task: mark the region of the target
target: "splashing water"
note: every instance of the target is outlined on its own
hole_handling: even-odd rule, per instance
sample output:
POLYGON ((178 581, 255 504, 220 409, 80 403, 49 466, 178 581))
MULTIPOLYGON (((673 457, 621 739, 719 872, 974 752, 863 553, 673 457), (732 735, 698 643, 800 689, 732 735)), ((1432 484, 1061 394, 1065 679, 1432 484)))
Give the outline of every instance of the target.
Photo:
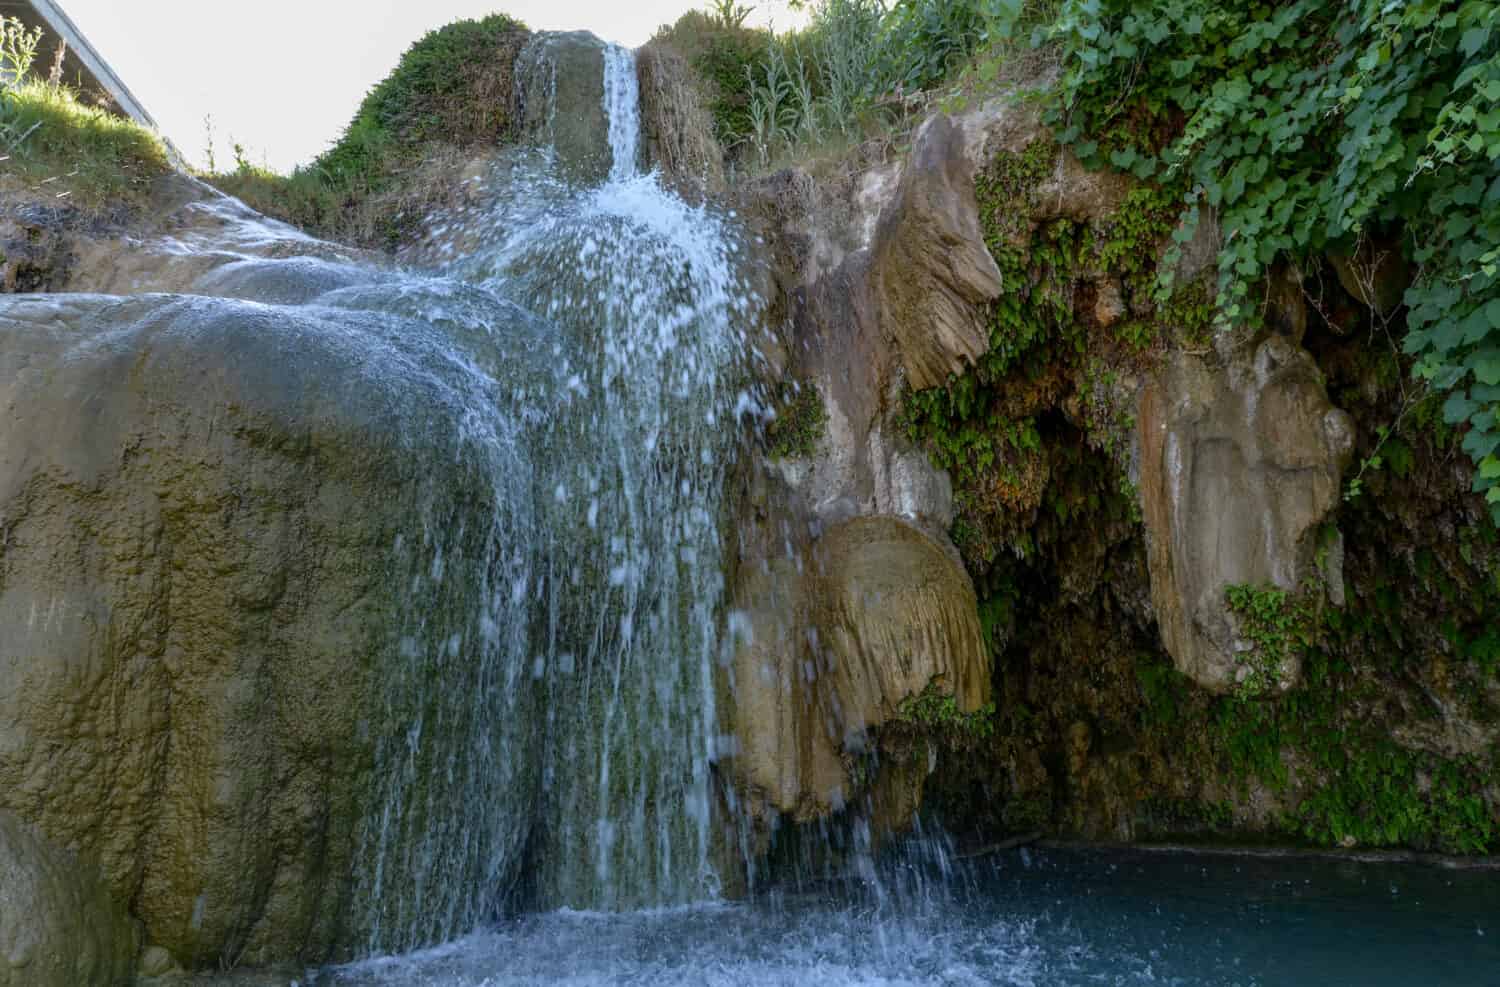
POLYGON ((773 896, 745 905, 714 904, 622 914, 568 911, 525 916, 438 949, 326 971, 313 983, 325 987, 526 987, 530 985, 638 985, 642 987, 758 987, 920 985, 963 987, 1204 987, 1361 985, 1454 987, 1477 983, 1500 962, 1500 946, 1482 931, 1495 920, 1495 874, 1408 865, 1167 853, 1024 850, 972 861, 944 879, 955 892, 883 910, 865 897, 835 889, 773 896))
MULTIPOLYGON (((457 846, 433 831, 434 807, 422 804, 424 781, 399 737, 389 744, 380 825, 369 829, 373 857, 417 854, 395 872, 431 874, 412 895, 375 883, 369 890, 397 933, 372 937, 371 947, 435 940, 474 926, 488 897, 480 892, 436 926, 421 894, 460 877, 444 862, 458 852, 479 855, 469 870, 484 888, 499 888, 526 844, 527 883, 536 905, 594 908, 658 906, 711 898, 718 890, 712 773, 717 731, 714 673, 725 584, 721 510, 748 334, 760 304, 738 270, 736 237, 721 215, 705 207, 690 207, 637 167, 640 121, 634 54, 613 45, 603 50, 603 99, 609 122, 610 178, 599 188, 579 188, 560 178, 549 157, 520 154, 504 175, 495 202, 454 222, 464 247, 450 251, 443 272, 461 297, 503 298, 544 325, 530 359, 504 369, 519 399, 510 414, 518 423, 532 528, 495 523, 512 541, 489 552, 509 558, 479 621, 493 669, 489 687, 514 698, 501 714, 518 718, 483 750, 515 792, 504 807, 480 805, 473 812, 496 817, 487 829, 506 835, 457 846), (422 821, 428 832, 393 831, 387 820, 422 821)), ((471 327, 481 320, 449 298, 440 306, 407 286, 401 296, 429 318, 471 327)), ((446 818, 466 833, 471 821, 451 812, 446 818)))

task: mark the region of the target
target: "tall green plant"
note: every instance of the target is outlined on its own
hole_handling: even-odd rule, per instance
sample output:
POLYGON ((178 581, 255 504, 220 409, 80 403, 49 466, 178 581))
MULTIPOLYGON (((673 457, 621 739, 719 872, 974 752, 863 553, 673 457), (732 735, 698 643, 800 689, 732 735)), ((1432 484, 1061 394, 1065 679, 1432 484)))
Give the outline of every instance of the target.
POLYGON ((7 89, 20 85, 30 73, 42 34, 41 28, 29 30, 19 18, 0 17, 0 85, 7 89))
POLYGON ((1443 413, 1450 424, 1468 425, 1463 446, 1476 462, 1475 490, 1484 493, 1500 523, 1500 159, 1500 6, 1481 0, 1419 0, 1394 4, 1373 0, 1278 0, 1068 0, 1050 34, 1065 50, 1062 100, 1052 122, 1085 162, 1124 169, 1142 178, 1174 176, 1188 187, 1180 239, 1190 238, 1201 204, 1216 210, 1225 238, 1219 261, 1218 307, 1223 325, 1241 324, 1258 316, 1252 287, 1277 260, 1304 261, 1332 248, 1351 253, 1362 237, 1397 231, 1416 274, 1405 295, 1407 332, 1403 344, 1418 378, 1449 394, 1443 413))

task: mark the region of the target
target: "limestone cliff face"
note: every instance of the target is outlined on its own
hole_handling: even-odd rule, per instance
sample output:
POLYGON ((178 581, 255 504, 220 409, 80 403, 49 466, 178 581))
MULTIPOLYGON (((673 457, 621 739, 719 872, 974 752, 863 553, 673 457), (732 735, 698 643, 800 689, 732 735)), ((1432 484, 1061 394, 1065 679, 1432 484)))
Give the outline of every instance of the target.
POLYGON ((941 381, 986 348, 980 305, 1002 289, 978 228, 971 163, 954 123, 939 116, 922 129, 910 161, 874 164, 847 186, 826 187, 798 170, 770 176, 743 192, 778 257, 776 290, 786 306, 787 324, 768 357, 771 372, 813 390, 826 422, 812 446, 797 455, 756 457, 743 468, 736 595, 742 640, 723 678, 737 746, 727 763, 730 776, 758 817, 781 815, 802 823, 846 810, 871 816, 882 833, 907 827, 918 805, 921 775, 907 780, 898 758, 868 770, 862 762, 878 754, 880 734, 925 692, 948 696, 961 713, 974 713, 989 700, 989 666, 972 585, 946 532, 953 519, 951 483, 900 433, 894 401, 907 380, 941 381), (891 784, 908 793, 894 798, 891 784))
POLYGON ((728 762, 733 778, 755 804, 801 822, 817 820, 857 802, 866 786, 856 781, 852 757, 874 750, 878 730, 931 687, 950 694, 963 712, 978 710, 988 699, 988 659, 980 632, 972 586, 959 564, 934 541, 910 524, 890 516, 864 516, 845 521, 822 534, 804 553, 747 567, 739 582, 737 630, 743 637, 728 671, 729 723, 738 745, 728 762))
POLYGON ((381 796, 380 739, 425 714, 464 731, 462 710, 434 708, 407 673, 437 681, 451 671, 457 693, 474 694, 477 666, 447 661, 403 615, 414 589, 428 630, 438 630, 480 583, 458 590, 432 581, 422 517, 439 522, 451 574, 485 553, 476 537, 494 508, 491 482, 428 440, 458 436, 461 412, 432 375, 383 374, 354 336, 318 328, 317 317, 258 301, 293 301, 349 284, 350 272, 323 259, 332 250, 203 193, 188 195, 163 236, 142 243, 82 243, 68 284, 122 292, 119 297, 79 294, 10 298, 0 319, 0 719, 0 820, 13 813, 49 842, 97 861, 112 900, 130 905, 150 942, 189 966, 349 955, 386 919, 360 883, 373 868, 421 865, 385 861, 366 824, 381 796), (180 266, 161 262, 179 243, 218 236, 224 250, 196 252, 180 266), (131 293, 209 288, 225 297, 131 293))
POLYGON ((773 261, 787 328, 767 356, 767 376, 816 388, 828 421, 810 450, 762 462, 746 476, 739 584, 753 639, 731 667, 738 681, 761 669, 764 688, 742 692, 740 784, 797 820, 838 810, 829 790, 873 816, 885 793, 848 801, 851 747, 837 742, 850 710, 829 717, 827 695, 843 697, 831 666, 791 675, 809 636, 826 643, 826 605, 808 574, 817 543, 853 518, 901 517, 947 554, 959 549, 984 614, 995 733, 966 744, 961 757, 939 756, 912 790, 954 828, 980 839, 1027 830, 1125 841, 1186 833, 1342 845, 1399 845, 1476 852, 1500 846, 1500 689, 1493 629, 1500 617, 1497 541, 1430 402, 1392 418, 1405 368, 1369 326, 1398 315, 1402 269, 1356 285, 1337 256, 1278 273, 1267 287, 1262 323, 1226 334, 1211 326, 1212 274, 1221 232, 1204 212, 1174 271, 1180 294, 1164 305, 1149 292, 1180 210, 1124 176, 1089 172, 1053 142, 1024 101, 1003 96, 949 119, 937 116, 916 129, 909 153, 862 147, 832 168, 790 168, 740 189, 748 214, 759 217, 773 261), (961 384, 983 412, 953 432, 914 446, 898 423, 911 394, 961 384), (1379 457, 1363 469, 1359 497, 1345 497, 1354 458, 1379 457), (934 468, 926 454, 957 464, 962 475, 934 468))
POLYGON ((110 987, 131 981, 140 931, 105 885, 94 866, 50 845, 12 814, 0 810, 0 987, 110 987))
POLYGON ((1300 658, 1292 651, 1278 657, 1275 668, 1255 669, 1246 654, 1252 650, 1225 598, 1232 585, 1269 586, 1300 592, 1309 578, 1321 587, 1322 575, 1313 563, 1317 531, 1341 500, 1343 472, 1354 449, 1354 423, 1348 414, 1330 404, 1313 357, 1288 338, 1275 336, 1221 364, 1190 353, 1173 354, 1142 390, 1138 423, 1142 503, 1149 548, 1152 600, 1164 647, 1184 674, 1206 688, 1225 693, 1258 674, 1270 679, 1256 686, 1287 690, 1301 678, 1300 658))

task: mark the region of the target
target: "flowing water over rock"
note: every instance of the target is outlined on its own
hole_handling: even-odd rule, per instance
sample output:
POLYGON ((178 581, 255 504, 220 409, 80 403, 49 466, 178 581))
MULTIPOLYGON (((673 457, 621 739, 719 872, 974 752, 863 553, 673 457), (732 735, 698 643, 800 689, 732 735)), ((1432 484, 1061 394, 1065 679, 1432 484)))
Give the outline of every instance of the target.
POLYGON ((538 140, 498 163, 485 209, 446 221, 447 260, 417 274, 354 262, 220 199, 187 206, 189 232, 148 244, 98 277, 116 294, 9 298, 0 312, 0 400, 15 424, 0 440, 13 483, 0 491, 6 542, 0 616, 24 638, 0 642, 0 669, 27 670, 26 705, 1 708, 0 775, 11 804, 53 839, 98 851, 117 898, 136 902, 152 939, 186 963, 406 950, 473 931, 513 892, 540 906, 608 909, 704 901, 718 892, 712 766, 719 741, 714 678, 724 606, 723 490, 747 398, 742 355, 760 303, 741 275, 737 238, 727 217, 685 204, 642 169, 634 55, 585 36, 544 37, 523 70, 544 81, 538 140), (607 142, 584 148, 544 140, 581 91, 608 125, 607 142), (53 746, 78 759, 76 799, 59 779, 53 746), (218 550, 183 545, 203 536, 195 517, 217 518, 218 550), (123 764, 118 785, 86 767, 106 755, 123 764), (608 158, 594 179, 567 157, 608 158), (145 574, 130 559, 181 559, 145 574), (214 571, 192 572, 196 558, 219 558, 214 571), (78 672, 54 655, 88 656, 78 672))
MULTIPOLYGON (((465 249, 447 266, 450 276, 487 294, 502 297, 544 320, 537 361, 522 361, 530 380, 512 377, 520 403, 512 414, 525 462, 505 473, 530 477, 528 530, 507 523, 508 499, 495 525, 508 536, 490 557, 508 560, 481 596, 493 602, 479 620, 484 637, 497 640, 490 686, 526 711, 490 711, 513 722, 499 747, 482 749, 511 790, 535 794, 473 809, 504 814, 494 829, 529 840, 528 880, 538 905, 600 908, 658 906, 704 899, 718 890, 713 860, 711 767, 717 740, 713 668, 719 654, 725 564, 721 542, 722 479, 732 457, 737 405, 744 407, 741 359, 757 304, 737 270, 735 237, 720 215, 687 206, 638 168, 639 114, 634 57, 619 46, 606 46, 601 62, 611 168, 603 186, 582 188, 558 176, 555 147, 520 156, 482 215, 464 218, 465 249)), ((387 749, 385 811, 376 840, 379 857, 387 854, 385 818, 422 819, 423 781, 398 737, 387 749)), ((449 860, 452 848, 408 833, 389 846, 449 860)), ((490 852, 478 887, 497 887, 507 855, 490 852)), ((421 894, 395 896, 430 915, 421 894)), ((374 886, 372 897, 386 901, 390 890, 374 886)), ((398 926, 422 920, 397 915, 398 926)))

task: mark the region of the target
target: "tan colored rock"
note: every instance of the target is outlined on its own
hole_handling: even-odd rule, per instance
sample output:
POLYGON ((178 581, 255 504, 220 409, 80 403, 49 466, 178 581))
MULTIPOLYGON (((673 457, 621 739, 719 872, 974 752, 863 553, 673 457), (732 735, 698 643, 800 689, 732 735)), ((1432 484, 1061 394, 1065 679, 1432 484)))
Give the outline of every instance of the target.
MULTIPOLYGON (((932 688, 954 697, 961 711, 972 712, 989 700, 988 656, 980 630, 973 588, 966 573, 944 548, 914 526, 891 517, 861 517, 836 525, 812 546, 803 565, 789 559, 748 568, 741 576, 736 600, 744 633, 729 670, 730 715, 738 746, 728 765, 739 786, 797 821, 808 821, 843 808, 862 787, 850 774, 846 756, 866 751, 874 732, 897 716, 902 703, 932 688)), ((886 794, 902 791, 907 820, 917 807, 908 778, 886 794)))
POLYGON ((814 547, 812 567, 818 586, 818 605, 814 617, 827 658, 826 672, 838 701, 837 719, 847 741, 894 718, 901 704, 931 686, 955 697, 961 711, 972 712, 989 700, 988 658, 977 617, 977 602, 968 576, 941 547, 914 526, 888 516, 854 519, 829 531, 814 547))
MULTIPOLYGON (((117 900, 130 902, 152 940, 189 965, 343 957, 365 945, 374 913, 413 885, 400 861, 406 840, 444 840, 441 818, 391 842, 387 892, 378 903, 359 889, 377 855, 362 835, 395 771, 376 769, 384 737, 403 737, 414 710, 433 700, 414 684, 452 673, 470 681, 441 688, 433 714, 462 731, 474 706, 476 663, 443 661, 429 639, 401 626, 407 593, 429 594, 428 611, 479 612, 424 580, 423 516, 452 516, 455 530, 494 518, 494 486, 431 444, 454 412, 440 391, 396 375, 368 375, 362 352, 303 312, 197 297, 113 298, 73 295, 7 299, 0 327, 0 810, 11 810, 50 841, 96 858, 117 900)), ((444 734, 430 729, 409 770, 436 792, 448 784, 444 734)), ((446 545, 453 587, 482 584, 446 545)), ((466 897, 464 869, 479 866, 455 855, 452 888, 466 897)), ((506 798, 524 799, 524 784, 510 783, 506 798)))
POLYGON ((751 568, 741 576, 737 602, 745 631, 734 658, 729 686, 731 725, 737 745, 729 764, 740 787, 756 794, 774 809, 800 820, 815 819, 848 797, 849 780, 833 738, 838 731, 825 719, 808 654, 811 632, 808 584, 793 561, 784 559, 751 568))
POLYGON ((1093 309, 1094 322, 1101 328, 1108 328, 1118 322, 1128 311, 1118 279, 1106 278, 1098 283, 1093 309))
POLYGON ((138 944, 138 929, 93 867, 48 843, 11 813, 0 811, 0 987, 112 987, 129 982, 138 944))
POLYGON ((981 305, 1001 295, 1001 273, 985 246, 979 222, 971 167, 966 156, 963 133, 947 116, 938 115, 927 122, 920 131, 893 198, 881 217, 870 264, 880 326, 898 353, 911 386, 918 390, 939 385, 984 353, 990 343, 981 305))
MULTIPOLYGON (((1212 691, 1229 692, 1248 672, 1239 656, 1250 649, 1225 602, 1226 588, 1232 584, 1269 585, 1292 591, 1317 574, 1313 556, 1316 531, 1340 500, 1342 473, 1353 450, 1353 423, 1347 414, 1331 405, 1312 357, 1285 337, 1271 336, 1249 355, 1235 354, 1224 367, 1196 354, 1178 353, 1144 389, 1138 421, 1142 505, 1148 540, 1152 599, 1163 643, 1179 670, 1212 691)), ((1295 654, 1277 672, 1279 688, 1290 688, 1301 675, 1295 654)))
POLYGON ((725 184, 722 149, 713 135, 713 122, 695 85, 695 75, 683 57, 666 45, 652 42, 639 49, 637 55, 642 133, 648 159, 674 187, 695 195, 723 193, 725 184))

